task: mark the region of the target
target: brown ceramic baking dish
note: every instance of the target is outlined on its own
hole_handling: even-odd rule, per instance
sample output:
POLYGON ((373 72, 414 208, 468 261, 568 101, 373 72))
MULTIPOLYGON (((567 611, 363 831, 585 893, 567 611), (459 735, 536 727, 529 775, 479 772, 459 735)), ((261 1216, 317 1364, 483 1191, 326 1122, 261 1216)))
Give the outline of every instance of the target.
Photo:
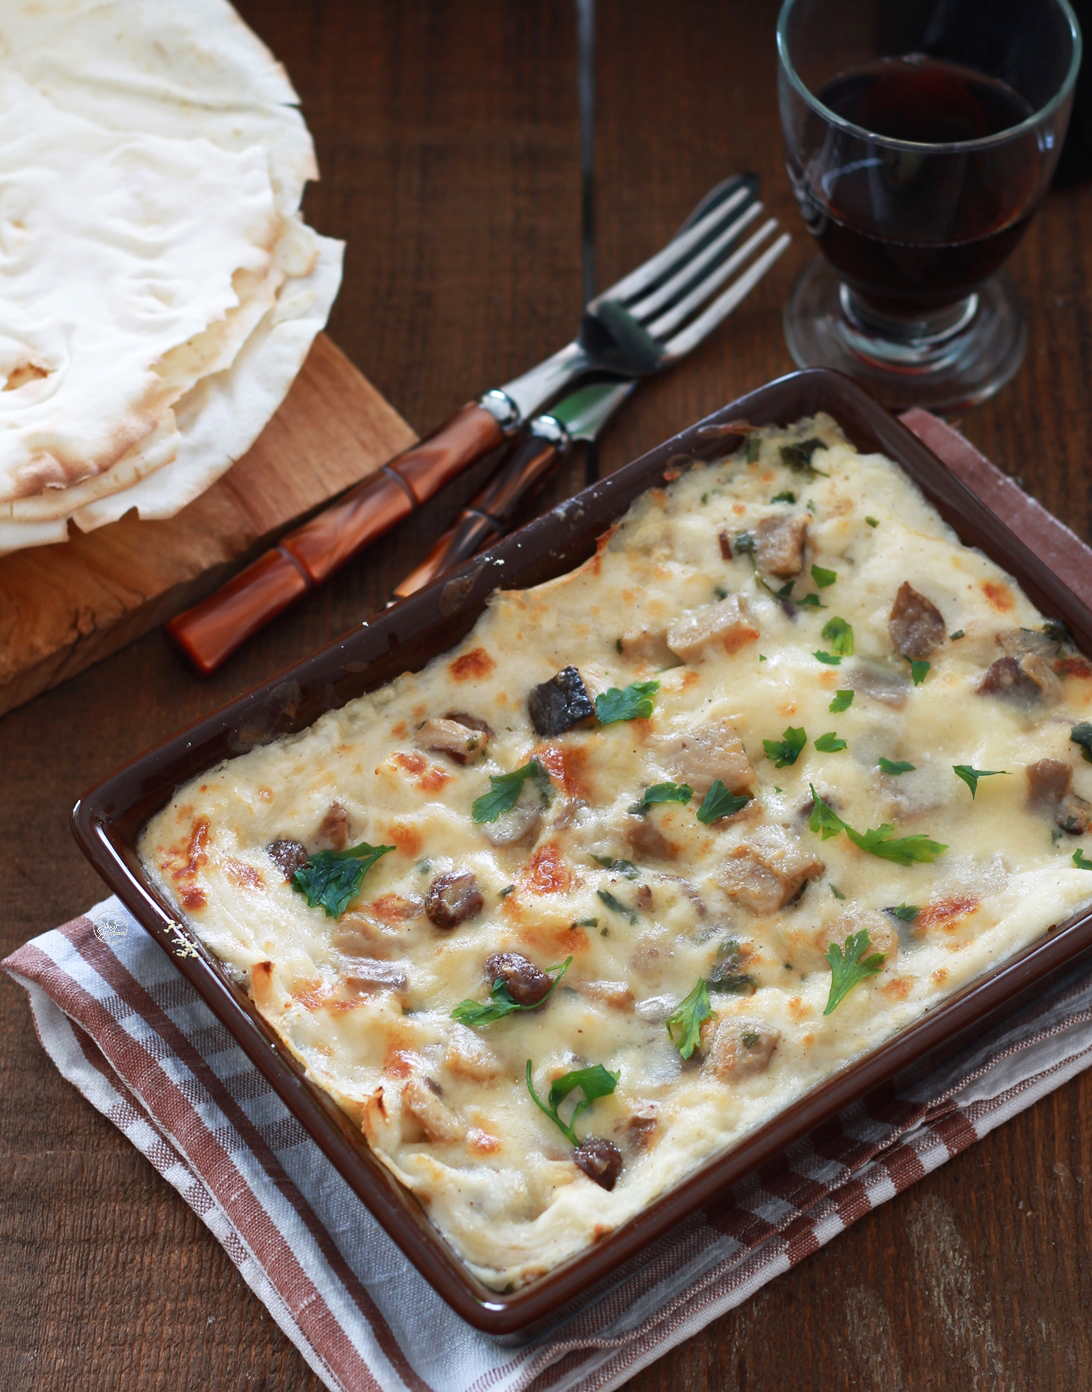
MULTIPOLYGON (((980 548, 1014 575, 1041 611, 1066 623, 1079 647, 1092 653, 1092 611, 913 435, 854 383, 835 373, 814 369, 786 376, 734 402, 551 511, 470 562, 126 766, 84 796, 72 811, 75 839, 108 884, 167 953, 172 916, 145 878, 133 849, 140 829, 182 783, 230 755, 307 726, 322 714, 447 650, 470 629, 495 587, 528 587, 564 572, 592 554, 596 539, 647 489, 672 478, 691 461, 713 459, 732 451, 740 437, 732 423, 785 424, 823 409, 833 415, 859 450, 882 452, 900 464, 965 542, 980 548)), ((197 943, 198 956, 171 959, 371 1212, 426 1279, 471 1325, 496 1335, 511 1334, 559 1315, 595 1283, 602 1283, 662 1233, 835 1113, 875 1089, 891 1087, 900 1073, 979 1034, 1092 952, 1092 912, 1060 926, 789 1107, 607 1237, 523 1290, 499 1295, 473 1278, 409 1193, 397 1183, 334 1103, 314 1084, 214 958, 197 943)))

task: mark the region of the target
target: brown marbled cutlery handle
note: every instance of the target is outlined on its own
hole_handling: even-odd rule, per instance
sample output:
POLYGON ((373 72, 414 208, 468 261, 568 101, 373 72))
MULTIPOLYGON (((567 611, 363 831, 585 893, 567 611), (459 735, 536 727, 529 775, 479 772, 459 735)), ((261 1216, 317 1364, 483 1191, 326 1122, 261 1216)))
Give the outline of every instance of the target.
POLYGON ((440 428, 337 499, 203 601, 173 618, 166 626, 171 637, 201 675, 211 674, 247 639, 297 599, 324 581, 353 555, 392 528, 474 461, 501 443, 507 431, 494 415, 476 402, 469 403, 440 428))
POLYGON ((535 433, 532 425, 532 431, 516 448, 508 460, 467 506, 422 562, 393 590, 390 603, 408 597, 503 535, 520 504, 536 489, 542 485, 564 450, 561 437, 545 438, 535 433))

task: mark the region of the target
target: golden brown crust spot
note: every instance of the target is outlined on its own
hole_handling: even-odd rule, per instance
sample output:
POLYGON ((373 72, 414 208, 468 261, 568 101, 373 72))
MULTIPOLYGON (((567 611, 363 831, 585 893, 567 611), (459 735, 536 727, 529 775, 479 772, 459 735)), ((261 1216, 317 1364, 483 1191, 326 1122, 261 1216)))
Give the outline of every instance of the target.
POLYGON ((566 864, 559 843, 550 840, 535 850, 521 877, 523 887, 534 894, 552 894, 569 890, 576 881, 573 870, 566 864))
POLYGON ((453 679, 460 682, 472 679, 479 679, 487 675, 494 669, 495 662, 485 649, 478 647, 463 654, 448 665, 449 672, 453 679))
POLYGON ((1010 612, 1014 606, 1014 602, 1011 590, 1003 582, 987 579, 980 582, 980 588, 990 605, 999 612, 1010 612))

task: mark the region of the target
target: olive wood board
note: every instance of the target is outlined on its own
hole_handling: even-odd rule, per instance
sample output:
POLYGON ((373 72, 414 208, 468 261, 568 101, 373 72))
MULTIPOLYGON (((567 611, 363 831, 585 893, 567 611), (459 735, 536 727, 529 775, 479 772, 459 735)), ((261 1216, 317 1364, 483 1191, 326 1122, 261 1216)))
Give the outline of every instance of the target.
POLYGON ((72 528, 67 542, 22 550, 0 557, 0 715, 125 646, 201 598, 297 522, 417 440, 412 429, 324 333, 319 335, 286 398, 253 445, 215 484, 168 521, 140 521, 134 513, 85 535, 72 528))

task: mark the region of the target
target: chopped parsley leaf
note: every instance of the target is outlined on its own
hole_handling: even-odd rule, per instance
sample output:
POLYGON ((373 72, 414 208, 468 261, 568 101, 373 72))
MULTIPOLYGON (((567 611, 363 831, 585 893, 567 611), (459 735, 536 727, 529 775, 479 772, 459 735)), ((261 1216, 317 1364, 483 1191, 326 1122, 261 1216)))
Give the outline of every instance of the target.
POLYGON ((829 641, 833 652, 842 656, 851 656, 854 652, 854 638, 852 626, 843 618, 836 616, 828 620, 821 633, 821 637, 829 641))
POLYGON ((816 659, 825 664, 835 666, 841 664, 841 656, 832 654, 823 650, 817 650, 812 654, 816 659))
POLYGON ((781 768, 794 764, 807 742, 807 737, 803 727, 787 727, 781 740, 763 739, 763 745, 766 755, 774 764, 775 768, 781 768))
POLYGON ((920 908, 915 905, 909 905, 904 902, 896 907, 888 907, 884 911, 894 917, 905 922, 912 922, 920 915, 920 908))
POLYGON ((816 507, 813 499, 808 499, 805 506, 807 511, 813 515, 816 513, 816 507))
POLYGON ((533 1086, 531 1060, 527 1060, 525 1072, 526 1084, 533 1101, 559 1128, 574 1146, 578 1147, 580 1143, 575 1131, 575 1124, 579 1116, 599 1098, 613 1093, 621 1073, 611 1073, 600 1064, 567 1073, 552 1083, 546 1104, 540 1100, 533 1086), (583 1100, 577 1103, 567 1122, 560 1117, 558 1109, 561 1102, 577 1089, 583 1092, 583 1100))
POLYGON ((714 587, 714 593, 718 600, 723 600, 728 597, 729 591, 723 586, 718 585, 714 587))
POLYGON ((665 782, 646 788, 642 800, 645 806, 666 803, 677 803, 685 805, 691 801, 693 794, 692 788, 687 784, 678 784, 671 782, 665 782))
POLYGON ((949 634, 949 641, 955 641, 964 637, 964 630, 960 629, 949 634))
POLYGON ((791 470, 811 477, 822 472, 814 467, 811 461, 816 450, 827 450, 828 446, 820 438, 812 437, 802 441, 781 446, 779 451, 782 462, 791 470))
POLYGON ((623 689, 611 688, 595 698, 596 713, 601 725, 651 717, 654 707, 653 697, 659 689, 659 682, 652 680, 632 683, 623 689))
POLYGON ((689 1059, 700 1043, 702 1023, 715 1015, 711 1009, 706 982, 700 977, 696 985, 669 1017, 666 1024, 668 1034, 683 1059, 689 1059))
POLYGON ((855 985, 881 970, 884 960, 884 954, 876 953, 868 957, 863 956, 872 945, 867 931, 862 930, 846 939, 844 951, 835 943, 830 943, 825 956, 831 967, 831 982, 830 993, 824 1015, 830 1014, 855 985))
POLYGON ((518 800, 524 783, 529 777, 535 780, 544 804, 549 799, 549 782, 546 773, 535 758, 525 765, 509 773, 501 775, 490 775, 491 790, 474 801, 472 805, 472 820, 478 824, 495 822, 499 817, 513 808, 518 800))
POLYGON ((394 850, 394 846, 373 846, 365 841, 356 846, 340 851, 321 851, 311 857, 307 865, 295 871, 292 880, 292 889, 303 894, 309 907, 321 907, 329 918, 339 919, 349 904, 359 894, 365 875, 384 854, 394 850))
POLYGON ((629 879, 637 879, 640 873, 638 869, 631 861, 623 859, 616 859, 603 855, 593 854, 593 859, 604 868, 613 872, 618 873, 629 879))
POLYGON ((485 1004, 468 999, 461 1002, 451 1013, 451 1018, 466 1026, 480 1026, 494 1022, 516 1011, 539 1009, 553 991, 573 960, 571 955, 562 965, 548 970, 556 972, 551 985, 542 998, 533 1005, 524 1005, 512 999, 505 978, 499 976, 493 984, 490 999, 485 1004))
POLYGON ((814 741, 815 750, 822 752, 838 752, 847 748, 847 741, 843 738, 838 737, 834 731, 823 734, 814 741))
POLYGON ((735 815, 751 800, 751 794, 746 793, 737 795, 730 792, 720 779, 716 779, 710 788, 696 814, 699 821, 707 825, 723 818, 735 815))
POLYGON ((767 661, 767 656, 760 654, 758 659, 761 663, 767 661))
POLYGON ((864 520, 870 527, 875 528, 879 526, 879 520, 871 516, 866 516, 864 520))
POLYGON ((795 504, 796 500, 796 494, 791 490, 786 490, 777 494, 771 499, 771 503, 784 502, 791 504, 795 504))
POLYGON ((837 579, 837 573, 832 570, 821 567, 817 564, 813 564, 811 568, 811 575, 818 588, 824 588, 834 584, 837 579))
POLYGON ((840 713, 846 710, 852 704, 855 692, 852 690, 838 689, 828 708, 830 713, 840 713))
POLYGON ((609 910, 627 919, 631 925, 636 925, 638 920, 636 912, 626 906, 607 890, 599 889, 597 895, 609 910))
POLYGON ((835 885, 831 884, 829 887, 833 896, 839 900, 845 900, 846 896, 835 885))
POLYGON ((914 685, 920 685, 925 679, 931 667, 930 662, 923 660, 913 659, 911 662, 911 673, 914 685))
POLYGON ((752 434, 748 436, 744 451, 746 462, 750 464, 758 462, 761 455, 762 442, 760 437, 752 434))
POLYGON ((499 898, 503 900, 515 890, 515 884, 509 884, 500 890, 499 894, 499 898))
POLYGON ((599 920, 595 917, 588 917, 578 920, 576 920, 574 926, 585 927, 598 927, 599 920))
POLYGON ((975 797, 978 779, 983 777, 1003 775, 1008 776, 1008 771, 1002 771, 978 770, 969 765, 953 765, 953 770, 958 777, 967 784, 971 792, 973 801, 975 797))
POLYGON ((1092 861, 1083 855, 1082 851, 1078 848, 1074 853, 1072 859, 1073 864, 1078 868, 1086 870, 1092 870, 1092 861))
POLYGON ((810 785, 813 803, 809 819, 810 831, 821 834, 824 841, 843 831, 861 849, 880 858, 905 866, 918 862, 931 864, 948 846, 922 834, 892 839, 894 829, 891 824, 885 824, 862 833, 855 830, 841 820, 810 785))
POLYGON ((894 761, 881 756, 878 761, 878 768, 886 774, 896 776, 915 770, 916 766, 907 761, 894 761))
POLYGON ((1092 762, 1092 722, 1081 722, 1071 728, 1071 740, 1081 746, 1082 758, 1088 762, 1092 762))

